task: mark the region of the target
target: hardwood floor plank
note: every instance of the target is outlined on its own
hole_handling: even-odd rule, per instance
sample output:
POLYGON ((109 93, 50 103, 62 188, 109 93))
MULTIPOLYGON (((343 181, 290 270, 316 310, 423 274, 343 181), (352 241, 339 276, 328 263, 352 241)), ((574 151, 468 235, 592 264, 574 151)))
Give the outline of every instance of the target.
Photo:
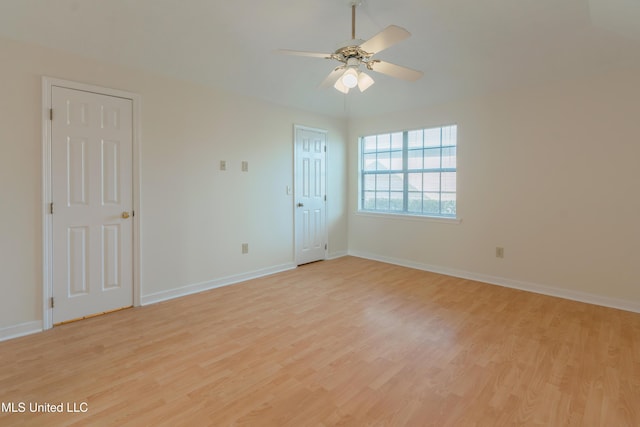
POLYGON ((447 426, 554 425, 640 426, 640 315, 352 257, 305 265, 297 269, 145 307, 134 308, 56 327, 46 332, 0 343, 0 403, 87 403, 86 412, 44 413, 0 413, 0 425, 19 426, 151 425, 342 426, 447 426))

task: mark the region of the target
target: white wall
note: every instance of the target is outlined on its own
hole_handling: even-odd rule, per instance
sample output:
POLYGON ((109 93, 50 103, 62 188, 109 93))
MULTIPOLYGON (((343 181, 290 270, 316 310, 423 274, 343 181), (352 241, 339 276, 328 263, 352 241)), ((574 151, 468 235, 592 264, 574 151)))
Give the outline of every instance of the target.
POLYGON ((334 255, 347 252, 346 192, 343 184, 346 179, 346 121, 284 108, 158 75, 107 65, 47 49, 0 38, 0 78, 2 85, 0 100, 0 333, 11 334, 11 329, 23 324, 35 325, 42 320, 42 270, 41 75, 135 92, 141 96, 142 152, 141 243, 142 297, 161 294, 204 282, 222 281, 252 272, 262 272, 293 264, 293 199, 286 192, 286 185, 293 185, 293 124, 300 124, 328 130, 329 254, 334 255), (249 162, 249 173, 240 173, 240 163, 243 159, 249 162), (242 242, 249 242, 250 254, 241 255, 242 242), (218 171, 220 160, 227 160, 228 171, 218 171))
POLYGON ((104 64, 0 38, 0 255, 0 336, 31 330, 42 319, 41 198, 41 75, 137 92, 142 98, 142 297, 170 293, 183 287, 266 270, 293 263, 293 201, 284 188, 292 183, 293 123, 329 130, 329 198, 330 256, 347 252, 515 284, 545 286, 574 295, 582 293, 640 307, 640 200, 638 196, 640 147, 640 70, 623 70, 587 79, 559 83, 459 102, 434 108, 349 121, 348 133, 345 121, 275 106, 157 75, 104 64), (452 123, 459 124, 459 225, 357 216, 357 135, 438 125, 452 123), (495 246, 505 247, 505 258, 499 261, 494 255, 495 246), (250 173, 239 173, 240 161, 249 160, 250 173), (250 254, 240 255, 240 243, 250 243, 250 254), (220 159, 228 161, 228 172, 217 171, 220 159), (348 176, 349 192, 343 190, 348 176))
POLYGON ((561 82, 468 100, 434 108, 350 121, 349 125, 350 191, 349 247, 351 253, 484 280, 627 308, 640 311, 640 166, 640 70, 628 69, 575 81, 561 82), (357 136, 381 132, 441 125, 458 123, 458 210, 462 223, 454 224, 371 217, 357 214, 357 136), (495 258, 496 246, 505 247, 505 259, 495 258))

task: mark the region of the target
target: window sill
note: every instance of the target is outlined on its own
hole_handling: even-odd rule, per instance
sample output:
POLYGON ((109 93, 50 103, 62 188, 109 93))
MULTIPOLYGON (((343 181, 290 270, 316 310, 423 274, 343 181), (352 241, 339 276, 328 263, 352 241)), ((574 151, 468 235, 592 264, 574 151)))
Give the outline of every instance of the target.
POLYGON ((430 222, 452 224, 460 224, 463 220, 460 218, 436 217, 431 216, 415 215, 400 213, 379 212, 367 211, 357 211, 354 213, 358 216, 374 218, 381 218, 403 220, 425 222, 430 222))

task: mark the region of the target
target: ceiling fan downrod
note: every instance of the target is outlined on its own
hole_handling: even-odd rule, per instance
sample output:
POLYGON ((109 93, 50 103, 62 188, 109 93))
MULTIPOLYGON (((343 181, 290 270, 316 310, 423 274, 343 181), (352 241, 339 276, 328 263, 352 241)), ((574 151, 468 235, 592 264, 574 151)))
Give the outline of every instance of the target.
POLYGON ((352 2, 352 32, 351 37, 354 41, 356 32, 355 33, 356 17, 356 3, 354 2, 352 2))

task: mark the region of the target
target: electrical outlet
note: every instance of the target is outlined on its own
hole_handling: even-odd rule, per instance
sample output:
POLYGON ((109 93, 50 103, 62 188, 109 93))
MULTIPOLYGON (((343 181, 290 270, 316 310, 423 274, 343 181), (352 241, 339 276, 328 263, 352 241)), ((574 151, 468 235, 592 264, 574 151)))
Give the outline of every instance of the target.
POLYGON ((220 163, 220 170, 222 171, 226 171, 227 167, 226 162, 225 160, 221 160, 220 163))
POLYGON ((242 254, 247 254, 249 251, 248 243, 242 243, 242 254))
POLYGON ((504 248, 502 247, 496 247, 495 254, 496 257, 499 258, 504 258, 504 248))
POLYGON ((241 170, 244 172, 248 172, 248 161, 242 161, 241 166, 241 170))

